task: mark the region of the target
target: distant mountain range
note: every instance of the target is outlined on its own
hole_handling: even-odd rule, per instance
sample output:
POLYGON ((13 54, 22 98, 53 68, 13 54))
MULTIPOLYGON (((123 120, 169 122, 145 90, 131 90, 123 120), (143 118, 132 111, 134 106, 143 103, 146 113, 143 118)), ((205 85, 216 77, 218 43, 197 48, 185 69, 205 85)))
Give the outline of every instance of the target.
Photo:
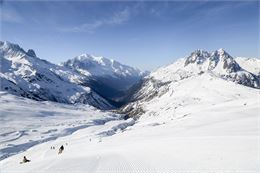
MULTIPOLYGON (((145 104, 154 100, 160 100, 160 97, 166 94, 174 93, 175 87, 181 87, 181 83, 184 81, 200 80, 209 84, 214 80, 222 81, 221 87, 224 91, 226 82, 231 82, 235 85, 245 86, 251 88, 260 89, 260 60, 251 58, 234 58, 222 49, 210 53, 202 50, 197 50, 193 52, 185 58, 180 59, 168 66, 159 68, 159 69, 149 74, 140 70, 103 57, 97 57, 92 55, 86 54, 81 55, 60 64, 56 65, 37 57, 35 52, 31 49, 27 51, 23 50, 19 45, 8 42, 0 42, 0 48, 1 68, 0 75, 1 85, 0 89, 16 95, 25 97, 40 101, 52 101, 71 104, 80 103, 88 104, 101 109, 111 109, 121 107, 119 112, 137 115, 145 111, 145 104), (174 86, 179 84, 180 86, 174 86)), ((184 91, 190 86, 186 86, 181 89, 184 91)), ((210 91, 211 89, 206 87, 210 91)))
POLYGON ((0 75, 1 83, 1 90, 17 95, 33 99, 42 101, 46 100, 70 104, 79 103, 89 104, 101 109, 110 109, 116 107, 118 103, 116 99, 120 99, 128 88, 136 82, 141 79, 144 74, 139 70, 102 57, 96 57, 88 55, 82 55, 73 59, 69 60, 61 65, 56 65, 42 59, 38 58, 33 50, 24 51, 19 45, 8 42, 0 42, 1 71, 0 75))

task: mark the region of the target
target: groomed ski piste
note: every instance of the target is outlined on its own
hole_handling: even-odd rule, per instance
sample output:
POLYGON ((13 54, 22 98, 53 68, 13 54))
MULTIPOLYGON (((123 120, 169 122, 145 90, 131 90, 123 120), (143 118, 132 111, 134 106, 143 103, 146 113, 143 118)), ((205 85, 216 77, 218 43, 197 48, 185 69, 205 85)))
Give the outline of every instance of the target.
POLYGON ((38 102, 10 95, 2 92, 0 96, 1 108, 1 150, 1 156, 6 156, 7 152, 12 155, 0 161, 0 173, 38 173, 42 172, 51 173, 144 173, 198 173, 258 173, 260 169, 260 121, 259 116, 260 90, 244 86, 205 74, 195 77, 188 78, 173 84, 174 90, 144 104, 146 112, 140 118, 135 121, 133 119, 123 120, 121 116, 110 112, 103 112, 90 107, 79 105, 70 105, 47 102, 38 102), (24 155, 32 162, 20 164, 24 155), (63 144, 65 149, 63 153, 58 155, 58 148, 63 144), (55 150, 49 148, 54 146, 55 150))

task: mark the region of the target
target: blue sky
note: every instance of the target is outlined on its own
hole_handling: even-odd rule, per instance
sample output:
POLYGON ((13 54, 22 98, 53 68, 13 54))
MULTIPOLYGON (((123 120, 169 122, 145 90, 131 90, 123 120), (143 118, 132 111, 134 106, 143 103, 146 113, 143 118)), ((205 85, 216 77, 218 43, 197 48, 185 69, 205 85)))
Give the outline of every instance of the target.
POLYGON ((25 49, 33 48, 39 57, 55 63, 59 63, 83 53, 87 53, 112 58, 126 64, 144 69, 151 70, 156 68, 173 62, 178 58, 184 57, 190 54, 194 49, 203 49, 211 51, 222 48, 234 56, 259 57, 259 1, 253 1, 246 2, 240 1, 236 2, 220 1, 202 1, 140 2, 112 2, 107 1, 99 2, 90 1, 66 2, 61 1, 51 2, 42 1, 10 2, 4 1, 1 5, 1 40, 5 40, 17 43, 25 49))

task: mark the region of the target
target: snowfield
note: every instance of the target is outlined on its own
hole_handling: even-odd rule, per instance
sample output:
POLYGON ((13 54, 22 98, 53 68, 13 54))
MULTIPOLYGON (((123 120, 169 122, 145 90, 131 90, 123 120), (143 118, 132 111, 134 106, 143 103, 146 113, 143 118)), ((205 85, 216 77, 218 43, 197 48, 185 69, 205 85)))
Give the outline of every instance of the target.
MULTIPOLYGON (((90 126, 77 131, 68 136, 61 137, 35 146, 23 152, 5 159, 0 162, 1 173, 45 172, 52 173, 62 172, 63 173, 69 173, 73 172, 78 173, 106 173, 110 172, 121 173, 127 172, 140 173, 204 172, 207 173, 211 172, 224 173, 258 173, 260 169, 260 121, 259 117, 260 93, 259 89, 255 89, 247 87, 224 80, 215 78, 207 74, 196 77, 185 79, 179 83, 179 90, 176 85, 173 93, 169 92, 149 102, 145 106, 148 110, 133 126, 133 120, 113 120, 103 124, 90 126), (24 155, 31 159, 31 163, 19 164, 19 163, 24 155), (57 155, 57 148, 62 145, 66 146, 63 154, 57 155), (55 146, 56 150, 51 150, 50 146, 55 146), (187 88, 184 92, 182 87, 187 88), (161 112, 153 114, 150 112, 161 112)), ((76 110, 75 116, 83 117, 81 112, 85 112, 86 110, 76 110)), ((109 115, 110 119, 116 119, 116 117, 109 115)), ((33 111, 32 106, 27 112, 33 111)))
POLYGON ((77 105, 69 105, 46 101, 44 102, 39 102, 5 93, 0 91, 0 103, 1 107, 0 114, 0 161, 6 157, 27 149, 37 144, 51 140, 54 140, 59 137, 68 135, 78 130, 92 126, 99 126, 104 124, 109 121, 120 122, 121 116, 110 112, 103 112, 91 106, 79 104, 77 105))

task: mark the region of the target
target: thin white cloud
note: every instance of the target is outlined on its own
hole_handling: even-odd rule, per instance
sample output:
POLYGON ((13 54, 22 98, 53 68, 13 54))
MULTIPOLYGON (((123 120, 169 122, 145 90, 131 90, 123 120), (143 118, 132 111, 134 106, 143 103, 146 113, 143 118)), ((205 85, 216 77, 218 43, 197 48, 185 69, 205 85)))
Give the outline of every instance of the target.
POLYGON ((127 8, 124 9, 124 10, 114 13, 113 15, 108 18, 100 19, 90 23, 84 23, 78 26, 71 27, 67 27, 59 28, 58 30, 65 32, 87 32, 91 33, 95 32, 95 30, 101 27, 107 26, 118 25, 122 24, 130 19, 130 10, 127 8))
POLYGON ((18 12, 11 8, 5 8, 5 6, 2 6, 1 8, 0 17, 2 22, 17 23, 22 23, 24 21, 22 17, 20 17, 22 16, 18 14, 18 12))

